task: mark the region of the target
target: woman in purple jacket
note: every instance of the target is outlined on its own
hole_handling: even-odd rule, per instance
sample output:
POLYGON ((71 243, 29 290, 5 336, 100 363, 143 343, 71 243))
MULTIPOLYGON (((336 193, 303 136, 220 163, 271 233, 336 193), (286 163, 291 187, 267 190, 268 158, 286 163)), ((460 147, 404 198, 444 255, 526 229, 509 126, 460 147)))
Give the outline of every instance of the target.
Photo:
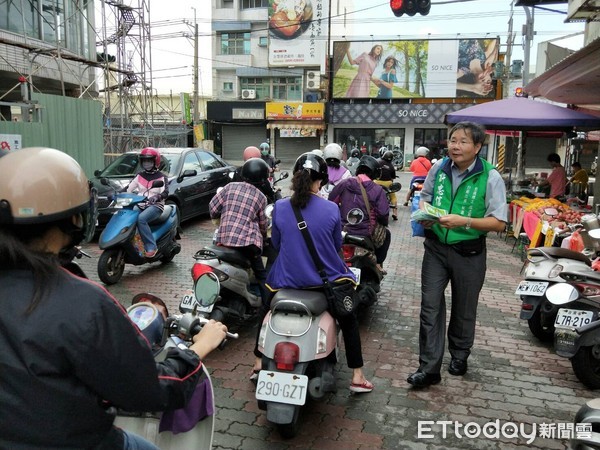
MULTIPOLYGON (((341 181, 329 194, 329 200, 339 205, 343 229, 350 234, 361 236, 371 236, 377 222, 387 227, 389 219, 389 203, 383 188, 371 180, 379 178, 380 168, 378 161, 373 156, 365 155, 360 160, 356 169, 356 176, 341 181), (364 200, 362 188, 363 188, 369 203, 370 215, 364 200)), ((391 240, 391 232, 386 228, 386 236, 382 245, 375 249, 378 267, 385 276, 386 273, 382 267, 387 255, 391 240)))
MULTIPOLYGON (((293 195, 289 198, 283 199, 276 202, 272 218, 272 244, 279 252, 267 278, 267 288, 273 292, 283 288, 300 289, 321 289, 323 283, 299 228, 292 206, 300 208, 302 215, 317 249, 330 282, 349 280, 355 281, 354 276, 339 255, 342 243, 340 215, 337 206, 319 196, 319 190, 327 182, 328 176, 327 165, 324 159, 313 153, 305 153, 297 159, 293 170, 292 187, 293 195)), ((343 334, 348 365, 353 371, 350 390, 357 393, 372 392, 373 384, 366 379, 362 370, 363 363, 358 322, 355 314, 347 317, 337 319, 343 334)), ((260 370, 260 353, 255 346, 255 371, 260 370)))

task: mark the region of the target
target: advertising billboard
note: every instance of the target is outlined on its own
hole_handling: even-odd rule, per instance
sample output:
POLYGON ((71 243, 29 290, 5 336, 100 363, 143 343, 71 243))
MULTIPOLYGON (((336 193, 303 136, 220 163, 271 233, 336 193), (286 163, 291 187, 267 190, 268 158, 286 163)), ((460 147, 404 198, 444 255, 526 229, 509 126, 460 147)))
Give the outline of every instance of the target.
POLYGON ((328 32, 328 24, 327 17, 329 5, 329 0, 269 0, 269 7, 268 11, 269 17, 268 25, 269 31, 269 66, 323 66, 325 59, 325 54, 328 32))
POLYGON ((333 98, 455 98, 459 97, 480 98, 495 98, 495 84, 492 79, 494 63, 498 60, 499 39, 424 40, 372 41, 334 42, 333 61, 333 98))

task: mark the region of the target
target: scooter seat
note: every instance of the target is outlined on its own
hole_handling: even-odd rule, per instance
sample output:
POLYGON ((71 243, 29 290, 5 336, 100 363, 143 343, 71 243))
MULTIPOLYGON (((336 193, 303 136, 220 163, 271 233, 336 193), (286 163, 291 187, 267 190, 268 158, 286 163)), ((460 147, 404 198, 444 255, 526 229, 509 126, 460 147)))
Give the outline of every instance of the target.
POLYGON ((529 256, 542 256, 545 254, 552 257, 559 258, 565 258, 580 261, 585 263, 589 266, 591 266, 591 260, 587 256, 582 253, 563 248, 557 247, 540 247, 536 248, 533 248, 528 251, 529 256))
POLYGON ((217 245, 210 245, 205 247, 205 250, 208 250, 214 253, 218 259, 222 260, 243 268, 247 269, 251 267, 250 261, 239 251, 233 248, 217 245))
POLYGON ((170 216, 172 212, 172 208, 174 208, 170 205, 165 205, 164 210, 159 217, 149 222, 149 225, 157 224, 162 223, 167 221, 167 220, 170 216))
POLYGON ((277 291, 271 302, 271 311, 276 305, 280 304, 277 309, 280 311, 301 312, 305 310, 291 302, 283 302, 286 301, 292 301, 299 302, 306 306, 312 315, 319 315, 328 309, 328 303, 325 294, 319 290, 311 290, 284 289, 277 291))
POLYGON ((369 236, 363 236, 346 234, 344 237, 344 243, 356 245, 372 251, 374 251, 374 246, 372 241, 369 236))

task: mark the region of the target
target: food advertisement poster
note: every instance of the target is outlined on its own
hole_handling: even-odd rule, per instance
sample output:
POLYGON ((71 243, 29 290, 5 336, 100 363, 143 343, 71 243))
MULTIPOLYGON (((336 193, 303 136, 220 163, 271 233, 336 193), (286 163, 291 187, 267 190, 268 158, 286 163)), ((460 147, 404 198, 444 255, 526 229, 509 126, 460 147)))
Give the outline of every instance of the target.
POLYGON ((496 98, 493 66, 498 60, 499 39, 463 39, 459 40, 420 40, 335 42, 333 52, 333 98, 378 98, 382 99, 401 98, 496 98))
POLYGON ((270 0, 268 12, 269 16, 268 26, 269 30, 269 66, 323 66, 325 61, 328 27, 329 0, 270 0))
POLYGON ((299 138, 312 137, 316 137, 317 135, 316 129, 312 128, 292 127, 281 127, 280 130, 280 137, 285 138, 299 138))

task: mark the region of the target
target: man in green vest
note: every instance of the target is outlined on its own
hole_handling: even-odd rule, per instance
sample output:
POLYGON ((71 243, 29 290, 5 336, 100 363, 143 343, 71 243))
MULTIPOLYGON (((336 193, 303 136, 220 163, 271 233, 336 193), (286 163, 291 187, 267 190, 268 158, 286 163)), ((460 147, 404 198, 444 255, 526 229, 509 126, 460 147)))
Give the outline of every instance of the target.
POLYGON ((437 162, 429 172, 421 192, 420 207, 426 202, 448 212, 436 220, 422 222, 426 229, 424 245, 425 250, 422 265, 422 294, 420 318, 419 353, 420 368, 406 380, 415 387, 425 387, 441 382, 440 374, 445 345, 446 309, 444 291, 451 282, 451 314, 448 330, 448 346, 451 357, 448 371, 451 375, 462 376, 467 372, 467 359, 474 341, 477 308, 479 295, 486 274, 486 249, 485 238, 488 231, 504 231, 508 215, 505 186, 503 180, 495 167, 480 157, 479 153, 485 140, 485 131, 480 125, 469 122, 460 122, 449 131, 448 156, 437 162))

